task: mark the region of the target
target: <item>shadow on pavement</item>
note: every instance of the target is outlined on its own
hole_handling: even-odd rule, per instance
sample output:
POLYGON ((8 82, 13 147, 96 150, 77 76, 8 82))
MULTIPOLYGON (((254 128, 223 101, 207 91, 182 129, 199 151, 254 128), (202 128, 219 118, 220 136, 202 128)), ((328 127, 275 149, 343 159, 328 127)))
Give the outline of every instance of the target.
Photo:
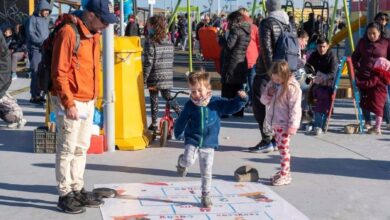
MULTIPOLYGON (((22 152, 33 152, 33 131, 17 130, 19 129, 12 130, 0 129, 1 134, 0 137, 0 151, 22 152)), ((31 126, 36 123, 29 123, 27 122, 26 126, 31 126)))
MULTIPOLYGON (((296 172, 318 174, 322 174, 353 177, 371 179, 390 180, 390 161, 370 160, 359 159, 343 158, 314 158, 296 157, 292 157, 291 161, 292 165, 292 172, 296 172)), ((279 156, 273 155, 269 155, 269 157, 264 159, 256 158, 249 158, 248 160, 253 162, 266 163, 273 163, 279 167, 279 156)))
MULTIPOLYGON (((12 191, 17 191, 33 193, 40 193, 49 194, 58 195, 56 186, 44 185, 28 185, 16 184, 4 183, 0 183, 0 189, 12 191)), ((0 194, 0 201, 2 196, 0 194)), ((54 175, 54 170, 53 173, 54 175)))
POLYGON ((4 196, 0 196, 0 205, 12 207, 18 207, 31 208, 44 209, 57 212, 56 203, 54 202, 49 202, 44 200, 30 199, 25 199, 21 198, 4 196), (39 205, 39 203, 40 203, 49 204, 47 205, 39 205))
MULTIPOLYGON (((168 170, 152 168, 133 167, 127 166, 114 165, 94 164, 87 164, 86 166, 86 170, 103 171, 119 172, 126 173, 132 173, 148 175, 168 177, 178 177, 178 175, 175 168, 173 166, 172 170, 168 170)), ((234 178, 234 177, 229 175, 225 175, 213 174, 213 178, 230 181, 235 179, 234 178)), ((52 163, 36 163, 38 164, 33 164, 34 166, 50 168, 54 168, 56 164, 52 163)), ((187 177, 200 177, 200 173, 189 173, 188 172, 187 177)))

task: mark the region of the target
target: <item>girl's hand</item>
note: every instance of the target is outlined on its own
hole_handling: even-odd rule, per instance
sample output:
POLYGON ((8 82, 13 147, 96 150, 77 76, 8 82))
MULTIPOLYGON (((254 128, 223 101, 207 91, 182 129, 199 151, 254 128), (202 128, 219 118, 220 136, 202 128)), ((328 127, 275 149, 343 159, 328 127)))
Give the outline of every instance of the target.
POLYGON ((273 87, 269 87, 267 92, 268 96, 272 96, 277 92, 277 88, 273 87))
POLYGON ((295 128, 288 128, 287 132, 289 136, 290 135, 295 135, 297 133, 297 129, 295 128))
POLYGON ((148 90, 153 91, 157 91, 157 87, 155 86, 151 87, 148 87, 148 90))

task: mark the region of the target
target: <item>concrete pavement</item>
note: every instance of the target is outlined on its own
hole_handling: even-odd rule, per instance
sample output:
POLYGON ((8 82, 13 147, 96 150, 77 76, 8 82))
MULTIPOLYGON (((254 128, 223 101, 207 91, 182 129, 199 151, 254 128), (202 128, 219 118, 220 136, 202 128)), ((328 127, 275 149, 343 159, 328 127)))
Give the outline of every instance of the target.
MULTIPOLYGON (((310 218, 315 219, 390 219, 390 131, 384 131, 382 135, 347 135, 340 132, 342 126, 354 122, 354 112, 351 100, 338 100, 329 132, 319 137, 309 136, 300 133, 292 138, 292 169, 293 181, 291 185, 279 187, 269 187, 310 218)), ((100 209, 88 209, 86 213, 76 216, 61 213, 56 210, 57 194, 54 172, 55 160, 54 154, 39 154, 33 153, 32 131, 38 126, 43 125, 44 117, 44 108, 30 105, 28 91, 16 95, 28 121, 27 126, 19 130, 10 130, 4 127, 4 123, 0 122, 0 219, 101 219, 100 209)), ((128 152, 120 151, 98 155, 89 155, 85 176, 87 190, 97 183, 116 183, 158 181, 200 181, 198 164, 191 168, 188 176, 184 179, 177 177, 175 168, 177 157, 183 150, 182 142, 170 141, 167 148, 159 148, 158 140, 145 150, 128 152)), ((215 156, 214 169, 214 178, 233 181, 233 173, 236 168, 244 164, 248 164, 258 169, 263 184, 269 185, 268 179, 278 169, 278 152, 266 154, 250 153, 245 150, 256 144, 261 138, 252 114, 246 114, 244 118, 231 118, 223 120, 220 137, 220 147, 215 156)), ((20 79, 13 82, 11 90, 16 90, 29 86, 29 79, 20 79)), ((184 88, 185 84, 178 76, 175 86, 184 88)), ((177 100, 183 105, 187 98, 181 97, 177 100)), ((148 115, 150 110, 148 103, 147 107, 148 115)), ((213 91, 217 96, 220 91, 213 91)))

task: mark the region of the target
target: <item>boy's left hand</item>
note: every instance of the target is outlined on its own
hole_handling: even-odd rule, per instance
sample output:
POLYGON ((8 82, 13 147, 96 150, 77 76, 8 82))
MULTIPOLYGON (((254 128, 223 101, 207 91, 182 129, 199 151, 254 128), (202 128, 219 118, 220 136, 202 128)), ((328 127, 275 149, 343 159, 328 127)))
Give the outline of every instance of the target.
POLYGON ((239 92, 238 90, 238 96, 242 99, 243 99, 247 98, 247 94, 244 90, 240 90, 239 92))

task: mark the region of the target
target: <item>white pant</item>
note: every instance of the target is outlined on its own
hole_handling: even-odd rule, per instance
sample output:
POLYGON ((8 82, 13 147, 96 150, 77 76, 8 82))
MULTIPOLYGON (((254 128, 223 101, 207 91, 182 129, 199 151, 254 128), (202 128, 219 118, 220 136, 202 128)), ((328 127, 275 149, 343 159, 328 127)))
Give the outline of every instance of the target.
POLYGON ((87 118, 85 119, 72 120, 61 114, 57 114, 63 109, 58 98, 59 97, 52 97, 52 102, 56 115, 56 130, 57 134, 56 139, 56 178, 58 186, 59 195, 63 196, 72 191, 80 191, 84 186, 84 182, 83 178, 86 162, 86 153, 90 145, 91 134, 94 109, 94 99, 86 102, 75 101, 76 107, 79 113, 87 114, 87 118))
POLYGON ((202 148, 196 147, 192 145, 186 145, 183 159, 179 162, 180 166, 185 167, 189 167, 193 165, 198 157, 199 157, 200 172, 201 174, 202 181, 201 183, 202 193, 208 193, 210 192, 212 176, 212 168, 214 156, 214 148, 202 148))

